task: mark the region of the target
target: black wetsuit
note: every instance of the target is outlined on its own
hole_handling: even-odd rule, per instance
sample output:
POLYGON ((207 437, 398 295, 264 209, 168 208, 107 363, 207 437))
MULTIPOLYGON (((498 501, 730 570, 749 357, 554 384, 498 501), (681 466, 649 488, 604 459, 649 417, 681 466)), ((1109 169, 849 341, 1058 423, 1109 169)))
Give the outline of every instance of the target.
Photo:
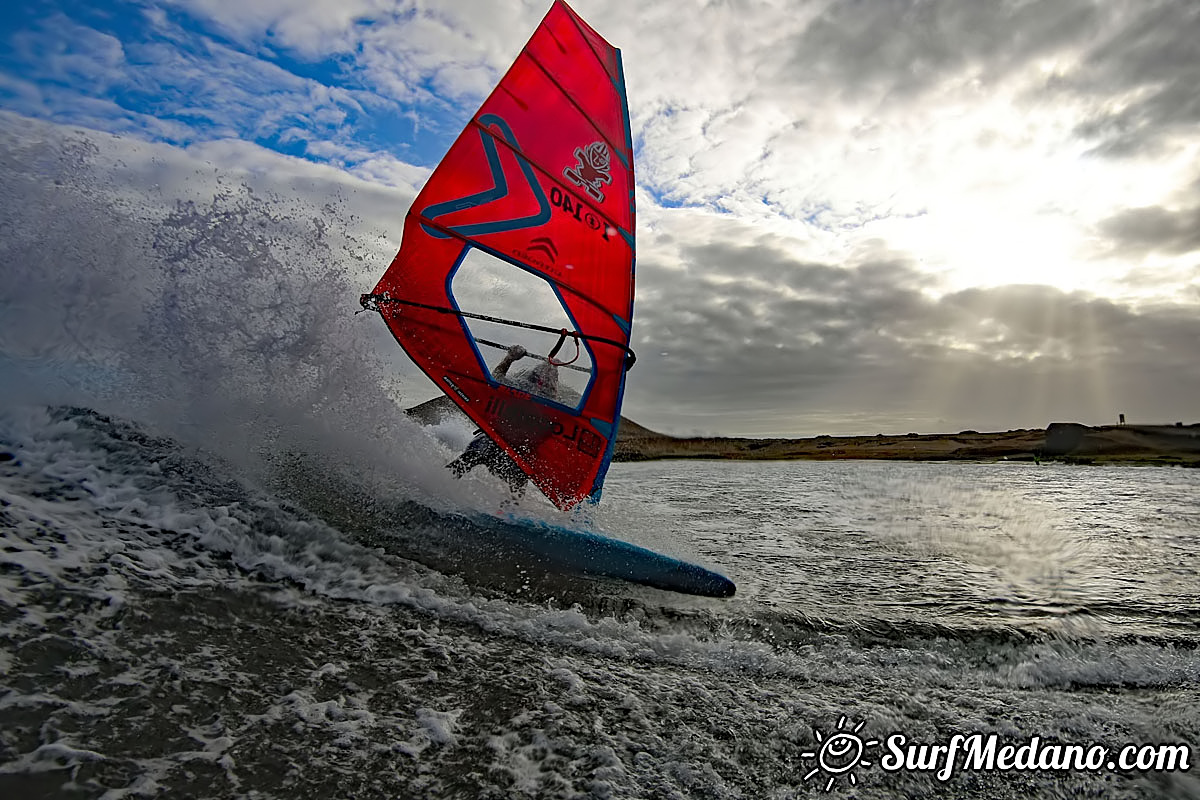
POLYGON ((480 465, 484 465, 496 476, 508 483, 512 493, 519 496, 523 494, 528 478, 516 463, 489 437, 480 430, 462 455, 446 465, 458 478, 480 465))
MULTIPOLYGON (((475 437, 461 455, 445 466, 459 479, 476 466, 484 465, 496 476, 508 484, 514 497, 522 497, 529 478, 521 468, 481 429, 477 429, 475 437)), ((514 398, 505 404, 509 412, 497 421, 506 440, 523 452, 535 451, 539 439, 547 435, 542 425, 538 425, 540 415, 523 408, 533 401, 519 401, 514 398)), ((521 356, 504 358, 491 373, 496 381, 504 379, 512 362, 525 355, 523 351, 521 356)), ((518 383, 518 388, 553 398, 557 390, 557 372, 553 376, 553 387, 548 395, 541 386, 524 386, 518 383)))

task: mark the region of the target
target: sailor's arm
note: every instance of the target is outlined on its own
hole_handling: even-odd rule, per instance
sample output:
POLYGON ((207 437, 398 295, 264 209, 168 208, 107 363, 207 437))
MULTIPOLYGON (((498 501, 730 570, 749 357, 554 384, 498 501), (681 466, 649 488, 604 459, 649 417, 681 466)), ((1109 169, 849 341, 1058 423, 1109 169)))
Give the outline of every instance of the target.
POLYGON ((527 354, 526 350, 522 345, 512 345, 508 350, 506 355, 496 366, 492 372, 492 377, 498 380, 506 375, 512 364, 527 354))

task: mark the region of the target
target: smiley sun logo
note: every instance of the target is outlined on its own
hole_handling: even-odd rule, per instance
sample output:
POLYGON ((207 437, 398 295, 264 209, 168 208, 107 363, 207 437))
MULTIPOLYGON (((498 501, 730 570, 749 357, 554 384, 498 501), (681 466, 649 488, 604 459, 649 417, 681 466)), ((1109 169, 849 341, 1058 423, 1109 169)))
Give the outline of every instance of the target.
POLYGON ((848 720, 844 715, 839 718, 835 732, 827 738, 819 730, 813 729, 820 746, 816 750, 801 753, 801 758, 816 759, 816 765, 803 776, 803 781, 807 781, 820 773, 829 777, 823 789, 827 792, 831 790, 839 777, 845 775, 851 786, 857 785, 857 778, 853 771, 855 767, 869 767, 872 763, 864 758, 867 748, 879 745, 879 740, 864 741, 859 733, 866 723, 862 721, 848 731, 844 729, 848 720))

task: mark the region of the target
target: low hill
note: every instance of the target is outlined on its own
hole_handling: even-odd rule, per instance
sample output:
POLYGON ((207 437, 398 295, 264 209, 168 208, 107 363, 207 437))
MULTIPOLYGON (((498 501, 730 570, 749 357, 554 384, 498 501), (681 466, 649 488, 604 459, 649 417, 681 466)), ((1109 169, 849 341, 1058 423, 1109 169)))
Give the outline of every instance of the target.
MULTIPOLYGON (((628 461, 675 459, 784 460, 790 459, 981 460, 1001 459, 1028 460, 1054 459, 1077 463, 1125 462, 1200 466, 1200 425, 1128 425, 1091 427, 1073 423, 1053 423, 1046 429, 1024 429, 985 433, 969 430, 953 434, 920 434, 791 438, 678 437, 656 432, 622 416, 613 460, 628 461)), ((462 412, 444 395, 408 409, 406 413, 425 424, 438 424, 449 414, 462 416, 462 412)))

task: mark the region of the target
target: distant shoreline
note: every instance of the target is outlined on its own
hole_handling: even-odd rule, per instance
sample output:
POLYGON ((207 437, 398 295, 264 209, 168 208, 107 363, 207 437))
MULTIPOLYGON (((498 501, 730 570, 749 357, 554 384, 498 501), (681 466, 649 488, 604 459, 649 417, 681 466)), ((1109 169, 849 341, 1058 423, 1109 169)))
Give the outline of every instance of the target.
MULTIPOLYGON (((614 461, 627 462, 684 459, 769 461, 774 460, 840 460, 863 459, 914 461, 1001 460, 1034 462, 1053 461, 1080 464, 1116 463, 1200 467, 1200 425, 1121 425, 1092 427, 1074 423, 1053 423, 1044 429, 1022 429, 999 432, 979 432, 968 430, 950 434, 925 434, 850 436, 821 436, 806 438, 678 437, 653 431, 622 417, 614 453, 614 461)), ((406 413, 425 424, 437 424, 448 414, 462 414, 444 395, 409 409, 406 413)))
POLYGON ((1200 426, 1152 426, 1136 425, 1091 427, 1072 423, 1055 423, 1044 429, 1027 429, 982 433, 968 430, 953 434, 921 434, 858 436, 824 436, 796 439, 777 438, 673 437, 657 434, 626 437, 619 434, 613 460, 640 461, 671 459, 750 460, 839 460, 862 459, 917 461, 998 460, 1038 462, 1057 461, 1080 464, 1131 463, 1200 467, 1200 426))

